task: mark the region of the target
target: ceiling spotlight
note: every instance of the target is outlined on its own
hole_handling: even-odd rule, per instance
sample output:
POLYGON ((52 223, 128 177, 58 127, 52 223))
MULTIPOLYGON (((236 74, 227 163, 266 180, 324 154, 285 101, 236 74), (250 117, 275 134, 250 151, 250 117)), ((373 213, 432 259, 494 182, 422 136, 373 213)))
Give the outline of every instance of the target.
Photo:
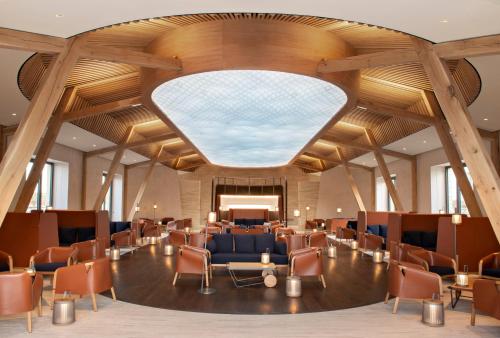
POLYGON ((425 140, 423 140, 424 145, 426 143, 428 142, 425 140))
POLYGON ((365 110, 368 108, 361 106, 358 105, 357 108, 364 110, 365 110))
POLYGON ((488 121, 488 118, 483 118, 484 121, 488 121))
POLYGON ((15 113, 10 114, 13 116, 14 116, 18 115, 15 113))
POLYGON ((73 141, 74 140, 78 139, 76 137, 72 137, 73 141))
POLYGON ((64 17, 64 14, 56 14, 55 16, 56 18, 60 18, 64 17))
POLYGON ((443 19, 439 21, 442 23, 448 23, 448 19, 443 19))
POLYGON ((91 145, 95 148, 96 146, 96 144, 91 145))
POLYGON ((405 151, 408 149, 405 147, 403 147, 402 150, 405 151))
POLYGON ((139 103, 135 103, 137 104, 133 104, 130 106, 135 107, 141 106, 141 104, 139 103))

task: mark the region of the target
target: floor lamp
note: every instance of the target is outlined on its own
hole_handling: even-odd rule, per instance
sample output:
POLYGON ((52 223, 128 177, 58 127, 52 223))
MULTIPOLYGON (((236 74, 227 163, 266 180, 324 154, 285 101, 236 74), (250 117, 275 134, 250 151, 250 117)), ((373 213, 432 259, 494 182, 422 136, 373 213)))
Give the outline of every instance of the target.
MULTIPOLYGON (((207 221, 205 227, 205 234, 204 247, 205 251, 207 249, 208 229, 208 225, 211 223, 215 223, 217 215, 216 212, 210 211, 212 212, 209 212, 207 221)), ((216 291, 214 288, 204 287, 205 270, 204 272, 203 270, 201 282, 201 286, 198 292, 205 295, 209 295, 215 293, 216 291)), ((205 266, 206 271, 208 271, 208 261, 206 261, 205 266)))

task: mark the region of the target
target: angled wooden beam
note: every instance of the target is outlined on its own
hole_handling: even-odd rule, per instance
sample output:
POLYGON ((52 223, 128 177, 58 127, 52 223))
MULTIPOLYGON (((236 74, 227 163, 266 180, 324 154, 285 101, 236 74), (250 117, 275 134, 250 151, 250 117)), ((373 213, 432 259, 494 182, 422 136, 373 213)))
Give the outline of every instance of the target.
MULTIPOLYGON (((334 143, 339 146, 357 149, 367 151, 373 151, 377 148, 375 146, 362 144, 352 141, 347 141, 341 140, 336 137, 329 135, 324 135, 320 138, 323 140, 334 143)), ((415 156, 402 153, 386 149, 381 148, 377 149, 383 154, 386 155, 404 159, 411 160, 415 156)))
POLYGON ((139 204, 142 199, 143 195, 148 184, 150 178, 153 172, 153 170, 160 157, 164 147, 160 147, 160 149, 156 155, 151 161, 147 170, 144 178, 142 181, 135 198, 131 206, 130 210, 128 214, 127 221, 132 221, 135 214, 135 207, 139 204))
POLYGON ((107 103, 94 106, 74 111, 69 111, 65 113, 63 117, 66 122, 72 121, 88 117, 105 113, 109 113, 141 105, 141 96, 130 98, 107 103))
POLYGON ((418 212, 418 185, 417 160, 415 157, 414 159, 410 161, 411 165, 411 182, 412 202, 412 208, 411 210, 416 213, 418 212))
POLYGON ((127 216, 127 210, 128 192, 129 186, 128 188, 129 180, 129 170, 130 170, 129 166, 125 165, 124 168, 123 190, 122 201, 122 220, 126 220, 127 216))
POLYGON ((500 181, 499 176, 478 132, 470 116, 464 99, 447 66, 434 50, 431 44, 421 39, 413 38, 411 39, 432 85, 437 99, 471 175, 485 211, 491 223, 496 236, 500 241, 500 208, 498 207, 500 199, 500 181))
POLYGON ((312 166, 300 163, 295 162, 291 165, 297 166, 297 167, 311 171, 313 171, 317 172, 322 171, 318 168, 316 168, 312 166))
MULTIPOLYGON (((101 210, 101 207, 104 200, 119 166, 125 150, 124 146, 116 150, 114 157, 111 163, 108 171, 106 177, 105 181, 102 185, 100 190, 96 198, 94 205, 93 210, 97 211, 101 210)), ((127 144, 133 134, 134 128, 133 126, 127 129, 125 136, 121 143, 121 144, 127 144)))
POLYGON ((173 57, 169 58, 148 53, 129 49, 105 46, 92 45, 82 46, 81 55, 84 58, 120 63, 136 65, 142 67, 178 71, 182 69, 182 62, 177 58, 173 57))
POLYGON ((370 168, 372 169, 370 175, 370 182, 371 190, 370 188, 371 194, 371 205, 370 203, 371 209, 372 211, 376 211, 376 185, 375 168, 370 168))
POLYGON ((434 94, 427 91, 423 93, 423 99, 429 111, 437 118, 437 122, 434 126, 455 176, 466 205, 472 217, 481 217, 482 215, 481 209, 473 189, 465 172, 463 164, 450 132, 448 124, 434 95, 434 94))
POLYGON ((421 123, 429 125, 434 125, 435 120, 432 116, 428 116, 416 113, 403 109, 401 109, 384 104, 380 103, 375 103, 368 100, 358 100, 358 108, 365 109, 372 112, 380 114, 387 115, 404 119, 410 120, 421 123))
POLYGON ((63 116, 71 101, 76 90, 74 87, 66 89, 58 106, 48 123, 47 129, 38 149, 34 163, 28 176, 24 184, 15 208, 15 212, 26 212, 36 187, 38 183, 44 167, 52 149, 63 122, 63 116))
POLYGON ((86 206, 87 186, 87 161, 88 157, 86 152, 83 153, 82 164, 82 173, 81 194, 81 210, 86 210, 86 206))
POLYGON ((500 34, 495 35, 485 36, 461 40, 440 43, 432 46, 434 52, 439 58, 446 59, 457 59, 469 57, 500 54, 500 34))
POLYGON ((319 64, 317 70, 320 73, 326 73, 348 71, 368 68, 390 66, 392 65, 414 63, 419 62, 418 56, 414 50, 408 49, 395 49, 393 50, 364 54, 352 56, 340 59, 334 59, 322 60, 319 64))
POLYGON ((393 183, 386 163, 380 148, 377 143, 373 134, 371 130, 365 128, 366 135, 370 143, 374 148, 374 154, 381 173, 387 188, 389 194, 392 200, 397 211, 404 211, 404 209, 398 193, 393 183))
POLYGON ((177 138, 177 135, 174 133, 167 133, 163 134, 132 142, 128 142, 126 143, 108 147, 88 152, 88 156, 90 157, 112 152, 118 151, 120 149, 129 149, 150 144, 168 140, 170 139, 177 138))
POLYGON ((30 51, 44 53, 60 53, 65 47, 66 43, 66 39, 58 37, 51 36, 33 33, 4 28, 0 28, 0 48, 13 49, 17 50, 30 51))
POLYGON ((490 131, 478 128, 477 127, 479 134, 482 136, 480 137, 486 138, 490 140, 496 140, 498 137, 498 131, 490 131))
MULTIPOLYGON (((337 164, 343 164, 342 162, 336 159, 318 153, 310 150, 306 152, 305 151, 304 155, 307 156, 323 160, 329 162, 337 164)), ((372 168, 367 166, 361 165, 355 163, 347 162, 348 167, 357 168, 370 171, 372 170, 372 168)))
POLYGON ((26 167, 42 136, 49 120, 62 95, 67 78, 77 61, 79 53, 79 43, 77 39, 70 39, 58 55, 52 62, 42 78, 41 83, 31 101, 26 113, 21 122, 0 164, 0 190, 2 193, 2 201, 0 201, 0 224, 2 223, 17 190, 25 173, 26 167))
POLYGON ((347 161, 346 160, 342 151, 338 146, 337 149, 337 153, 342 163, 346 173, 347 179, 350 185, 357 204, 360 211, 366 211, 366 209, 361 196, 360 192, 350 168, 347 161))
POLYGON ((202 161, 196 161, 198 162, 186 164, 177 168, 177 170, 183 171, 184 170, 188 170, 196 168, 204 164, 204 162, 202 161))

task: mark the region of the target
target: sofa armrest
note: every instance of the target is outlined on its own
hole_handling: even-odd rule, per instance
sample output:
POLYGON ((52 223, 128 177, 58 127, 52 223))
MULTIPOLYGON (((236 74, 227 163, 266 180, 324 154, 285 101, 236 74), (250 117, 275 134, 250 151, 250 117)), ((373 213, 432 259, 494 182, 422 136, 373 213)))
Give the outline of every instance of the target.
POLYGON ((486 256, 481 259, 479 263, 479 275, 482 275, 482 272, 483 268, 489 268, 493 267, 493 264, 497 255, 500 255, 500 252, 496 252, 498 253, 493 253, 486 256))
POLYGON ((7 263, 9 267, 9 271, 12 272, 13 270, 13 263, 12 256, 11 256, 5 252, 1 251, 0 252, 0 261, 2 261, 7 262, 7 263))
POLYGON ((435 252, 430 252, 430 254, 432 258, 432 265, 449 267, 454 269, 455 275, 457 272, 457 264, 455 260, 454 259, 439 253, 435 252))
POLYGON ((429 298, 436 293, 442 296, 442 282, 441 278, 438 274, 431 272, 404 266, 399 265, 405 278, 405 288, 408 292, 413 293, 410 298, 429 298))

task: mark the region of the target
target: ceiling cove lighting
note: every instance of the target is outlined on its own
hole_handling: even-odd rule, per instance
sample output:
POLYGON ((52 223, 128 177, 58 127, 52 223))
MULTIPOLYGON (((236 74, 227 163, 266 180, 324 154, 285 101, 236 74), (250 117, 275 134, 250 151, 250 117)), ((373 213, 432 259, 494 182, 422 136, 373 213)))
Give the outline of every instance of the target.
POLYGON ((153 91, 152 96, 153 101, 163 112, 207 158, 213 164, 231 167, 270 167, 286 165, 300 150, 347 102, 347 96, 340 88, 326 81, 306 76, 282 72, 249 70, 224 70, 190 75, 171 80, 162 84, 153 91))

